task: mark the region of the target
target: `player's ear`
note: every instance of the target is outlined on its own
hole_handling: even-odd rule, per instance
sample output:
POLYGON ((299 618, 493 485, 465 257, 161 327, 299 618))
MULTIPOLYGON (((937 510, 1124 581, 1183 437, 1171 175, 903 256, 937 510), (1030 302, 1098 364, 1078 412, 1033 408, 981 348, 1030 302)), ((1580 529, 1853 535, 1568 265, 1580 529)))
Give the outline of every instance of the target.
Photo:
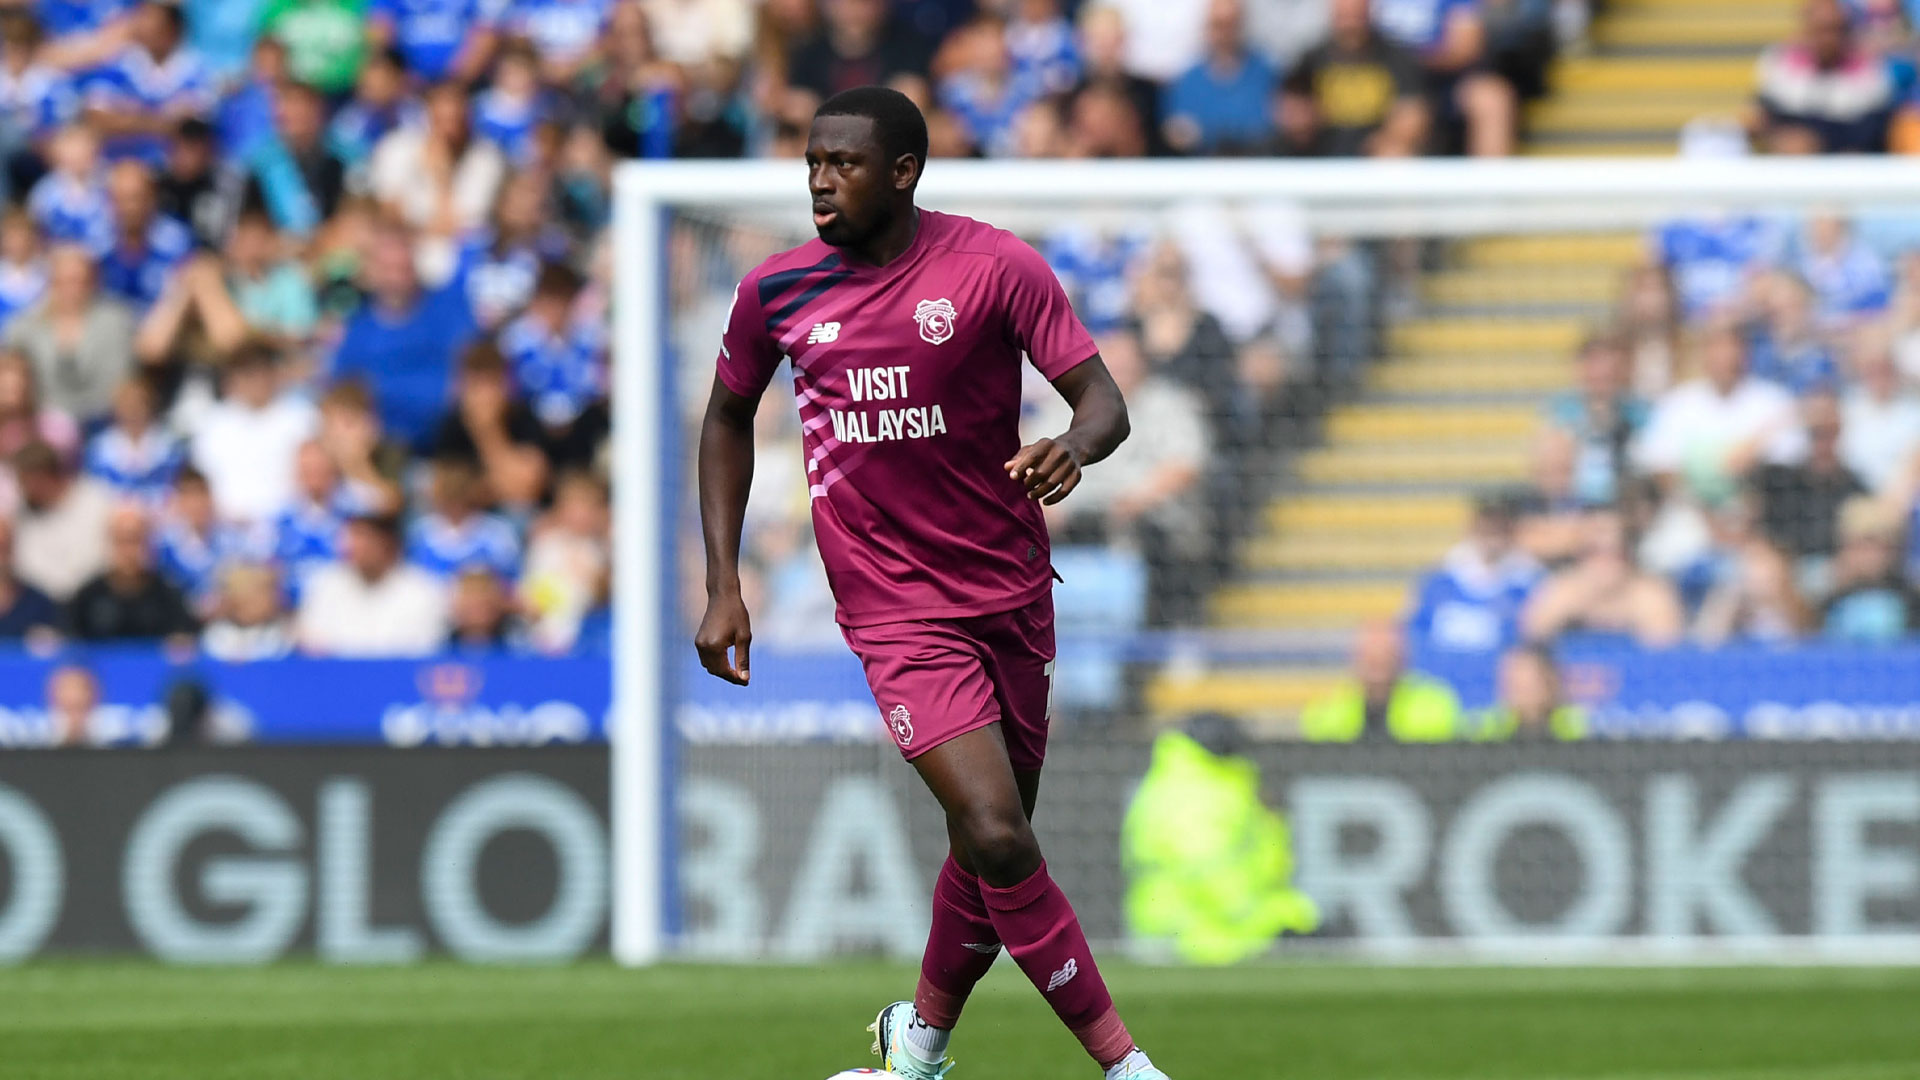
POLYGON ((898 156, 894 163, 892 174, 893 186, 900 191, 912 190, 916 186, 922 171, 922 163, 916 155, 909 153, 898 156))

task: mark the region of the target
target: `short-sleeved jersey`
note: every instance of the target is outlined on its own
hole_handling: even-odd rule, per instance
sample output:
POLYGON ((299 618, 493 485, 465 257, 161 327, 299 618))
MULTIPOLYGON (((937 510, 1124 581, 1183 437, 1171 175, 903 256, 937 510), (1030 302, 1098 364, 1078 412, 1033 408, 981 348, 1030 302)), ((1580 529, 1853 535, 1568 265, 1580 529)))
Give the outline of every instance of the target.
POLYGON ((1051 582, 1050 548, 1040 508, 1001 467, 1018 452, 1022 355, 1051 381, 1095 354, 1095 346, 1045 261, 1030 246, 1004 231, 964 217, 921 210, 917 235, 907 251, 884 267, 858 263, 818 240, 772 257, 747 275, 738 288, 717 362, 720 381, 737 394, 757 399, 784 358, 791 361, 802 428, 816 537, 844 626, 961 617, 1012 610, 1044 594, 1051 582))

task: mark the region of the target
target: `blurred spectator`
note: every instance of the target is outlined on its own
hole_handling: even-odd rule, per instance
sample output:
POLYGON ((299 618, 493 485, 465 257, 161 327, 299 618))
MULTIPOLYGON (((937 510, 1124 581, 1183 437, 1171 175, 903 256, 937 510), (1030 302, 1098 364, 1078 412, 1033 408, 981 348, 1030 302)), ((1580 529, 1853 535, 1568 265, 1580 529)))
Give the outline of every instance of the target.
POLYGON ((364 378, 376 398, 383 427, 408 446, 422 446, 448 399, 455 359, 472 337, 475 329, 464 291, 457 283, 430 292, 423 287, 416 272, 409 237, 404 230, 390 226, 378 229, 366 254, 362 274, 368 296, 347 322, 335 354, 333 373, 336 378, 364 378))
POLYGON ((281 658, 289 654, 293 646, 292 621, 282 607, 282 590, 277 576, 270 566, 258 564, 240 564, 229 568, 221 578, 220 616, 208 624, 201 635, 201 647, 211 659, 227 662, 246 662, 281 658))
POLYGON ((1845 462, 1841 451, 1843 435, 1842 414, 1839 402, 1828 393, 1810 395, 1801 402, 1801 417, 1810 448, 1804 461, 1793 464, 1767 464, 1756 470, 1753 486, 1759 497, 1761 526, 1768 539, 1796 559, 1831 556, 1838 548, 1837 521, 1841 506, 1868 489, 1845 462))
MULTIPOLYGON (((75 459, 81 447, 80 429, 72 417, 64 411, 42 404, 37 374, 20 352, 0 349, 0 460, 10 461, 13 455, 30 443, 45 442, 64 459, 75 459)), ((0 511, 11 510, 14 501, 10 482, 8 498, 0 511)))
POLYGON ((341 478, 351 504, 363 510, 397 514, 402 505, 401 478, 408 464, 408 448, 385 435, 373 397, 365 383, 354 378, 335 383, 319 401, 320 441, 341 478))
POLYGON ((1681 323, 1675 289, 1665 266, 1648 265, 1635 268, 1627 272, 1613 319, 1629 351, 1630 385, 1637 396, 1649 399, 1669 389, 1678 363, 1681 323))
POLYGON ((1301 714, 1302 737, 1315 742, 1379 742, 1428 743, 1448 741, 1460 737, 1462 715, 1456 695, 1446 683, 1407 669, 1405 640, 1399 627, 1385 621, 1363 625, 1355 641, 1351 672, 1333 691, 1309 704, 1301 714))
POLYGON ((1694 561, 1707 541, 1697 520, 1697 510, 1718 508, 1737 492, 1740 482, 1761 464, 1791 464, 1805 456, 1806 441, 1792 396, 1777 385, 1752 378, 1746 372, 1746 346, 1732 326, 1720 323, 1706 330, 1699 351, 1702 376, 1679 385, 1660 398, 1632 453, 1637 466, 1655 478, 1668 498, 1667 511, 1654 537, 1656 565, 1672 568, 1694 561))
POLYGON ((1122 14, 1125 26, 1126 68, 1134 74, 1163 84, 1176 78, 1200 59, 1204 48, 1207 0, 1104 0, 1122 14))
POLYGON ((1831 641, 1860 645, 1890 644, 1920 629, 1920 596, 1902 574, 1899 543, 1901 531, 1900 515, 1866 497, 1850 500, 1841 510, 1838 528, 1841 546, 1833 564, 1832 587, 1821 606, 1820 619, 1824 636, 1831 641))
POLYGON ((42 298, 46 290, 47 273, 38 230, 29 214, 18 206, 0 213, 0 331, 4 329, 18 313, 30 307, 42 298))
POLYGON ((31 163, 52 132, 71 121, 79 108, 74 81, 68 74, 45 63, 41 55, 43 33, 33 13, 15 7, 0 12, 0 197, 12 203, 25 193, 20 180, 33 171, 31 163))
POLYGON ((1151 145, 1144 118, 1123 86, 1097 81, 1080 90, 1071 100, 1066 141, 1068 158, 1137 158, 1146 155, 1151 145))
POLYGON ((72 123, 58 130, 50 139, 47 150, 49 171, 31 187, 26 204, 28 212, 50 242, 79 244, 102 250, 111 243, 113 223, 101 172, 99 139, 92 128, 83 123, 72 123))
POLYGON ((30 442, 13 455, 13 467, 22 502, 17 512, 13 551, 14 571, 21 580, 47 594, 53 601, 62 602, 107 565, 106 526, 114 505, 111 493, 99 482, 77 474, 66 458, 44 442, 30 442))
POLYGON ((497 16, 503 5, 489 0, 369 0, 366 10, 369 45, 375 49, 396 48, 414 77, 431 84, 447 80, 465 84, 477 80, 488 66, 495 45, 497 16))
POLYGON ((97 678, 90 670, 77 664, 62 664, 49 675, 46 685, 46 706, 52 730, 50 734, 53 746, 70 748, 103 745, 107 740, 102 721, 101 690, 97 678))
POLYGON ((179 0, 190 46, 202 60, 212 81, 216 84, 233 80, 246 67, 255 36, 262 23, 265 0, 179 0))
MULTIPOLYGON (((250 179, 249 191, 266 207, 277 225, 298 236, 307 236, 337 211, 348 187, 347 163, 327 141, 326 102, 317 90, 288 81, 276 89, 272 132, 256 141, 241 160, 250 179)), ((413 177, 417 193, 430 191, 440 174, 422 171, 413 177)), ((412 161, 410 167, 425 168, 427 163, 412 161)), ((378 188, 374 194, 387 198, 378 188)))
POLYGON ((449 636, 445 647, 457 653, 489 654, 517 647, 522 636, 511 606, 511 595, 497 575, 482 565, 474 564, 461 569, 451 580, 449 607, 449 636))
POLYGON ((231 225, 239 186, 233 169, 221 158, 214 129, 203 120, 191 118, 182 122, 169 139, 163 171, 156 178, 155 198, 159 217, 183 223, 197 246, 217 249, 226 238, 231 225))
POLYGON ((532 530, 520 583, 520 600, 530 617, 529 638, 534 647, 544 652, 565 652, 577 639, 587 614, 605 604, 610 586, 610 525, 607 483, 590 473, 575 471, 561 475, 555 482, 552 510, 532 530))
POLYGON ((1839 374, 1816 311, 1814 295, 1806 282, 1789 271, 1775 270, 1758 274, 1752 283, 1753 319, 1748 325, 1750 367, 1753 375, 1799 394, 1819 389, 1830 389, 1839 374))
POLYGON ((1841 453, 1847 465, 1874 493, 1883 491, 1915 460, 1920 448, 1920 397, 1904 386, 1885 333, 1877 329, 1867 329, 1856 335, 1851 368, 1852 380, 1842 402, 1841 453))
POLYGON ((270 522, 292 501, 296 450, 314 433, 319 419, 312 404, 282 385, 279 350, 269 342, 253 341, 241 346, 222 373, 222 399, 210 408, 192 435, 191 459, 208 480, 221 518, 233 521, 257 523, 270 522))
POLYGON ((348 516, 368 508, 369 503, 355 498, 350 488, 342 483, 338 470, 319 438, 301 444, 295 458, 295 497, 288 507, 281 511, 273 525, 274 556, 286 575, 285 587, 289 595, 298 595, 308 573, 340 557, 341 534, 348 516))
MULTIPOLYGON (((693 67, 714 61, 735 61, 745 53, 752 36, 752 13, 748 0, 637 0, 663 57, 672 63, 693 67)), ((547 9, 576 6, 566 0, 545 0, 547 9)), ((556 50, 543 44, 542 53, 551 57, 556 50)))
POLYGON ((1516 508, 1511 496, 1490 493, 1477 499, 1467 537, 1448 551, 1440 566, 1426 574, 1415 587, 1413 606, 1407 621, 1408 634, 1417 654, 1460 653, 1492 655, 1518 639, 1520 615, 1542 574, 1540 564, 1516 545, 1516 508))
POLYGON ((111 62, 88 79, 84 98, 88 119, 103 136, 109 157, 137 157, 157 168, 164 160, 166 139, 186 117, 209 117, 215 105, 215 81, 200 56, 184 43, 185 17, 179 6, 159 0, 143 0, 131 10, 128 25, 128 46, 111 62))
POLYGON ((1585 545, 1585 510, 1595 504, 1580 497, 1578 483, 1579 444, 1566 430, 1549 426, 1536 441, 1531 454, 1531 484, 1515 494, 1516 524, 1516 545, 1543 565, 1557 568, 1574 559, 1585 545))
POLYGON ((259 32, 285 46, 288 72, 292 79, 330 96, 342 95, 354 87, 366 50, 366 17, 364 0, 265 0, 259 15, 259 32))
POLYGON ((1765 539, 1749 538, 1732 553, 1729 578, 1718 583, 1704 600, 1694 622, 1694 637, 1711 648, 1733 640, 1778 645, 1796 642, 1810 630, 1814 618, 1797 585, 1793 560, 1781 549, 1765 539))
POLYGON ((940 105, 956 117, 972 149, 992 157, 1014 157, 1018 152, 1017 121, 1022 112, 1039 97, 1043 89, 1038 77, 1017 72, 1008 48, 1008 28, 1005 20, 994 14, 982 14, 956 33, 947 50, 957 58, 938 83, 940 105))
POLYGON ((111 424, 89 439, 85 452, 84 470, 117 493, 153 510, 163 505, 172 487, 174 474, 184 460, 184 449, 179 440, 158 422, 157 395, 151 379, 137 375, 126 380, 115 392, 111 424))
POLYGON ((510 581, 519 575, 521 552, 516 532, 508 520, 488 511, 489 497, 482 475, 468 462, 452 459, 432 463, 426 512, 416 517, 407 537, 406 552, 409 562, 448 581, 467 569, 476 565, 510 581))
POLYGON ((1668 579, 1641 570, 1634 561, 1632 542, 1620 513, 1609 508, 1589 512, 1587 545, 1577 562, 1549 576, 1535 591, 1522 613, 1522 632, 1528 641, 1544 644, 1570 632, 1627 637, 1646 647, 1663 647, 1678 643, 1684 629, 1684 615, 1678 594, 1668 579))
POLYGON ((216 134, 219 148, 226 158, 222 163, 229 171, 236 161, 244 161, 260 142, 272 136, 275 111, 281 88, 290 81, 287 46, 274 36, 262 36, 255 41, 246 71, 227 85, 210 122, 196 119, 183 122, 177 132, 190 124, 211 127, 216 134))
POLYGON ((1271 62, 1248 47, 1245 31, 1246 12, 1241 0, 1208 0, 1203 54, 1200 61, 1169 84, 1163 95, 1167 143, 1180 152, 1210 155, 1242 155, 1254 153, 1271 140, 1270 103, 1277 77, 1271 62))
POLYGON ((420 123, 418 103, 408 95, 408 78, 403 59, 390 49, 369 54, 353 83, 353 93, 336 111, 328 129, 327 146, 351 167, 362 167, 371 157, 375 147, 386 135, 405 124, 420 123))
POLYGON ((1442 132, 1456 124, 1464 128, 1464 151, 1473 156, 1505 156, 1511 154, 1517 133, 1517 102, 1514 88, 1488 66, 1486 25, 1480 0, 1372 0, 1373 19, 1381 34, 1417 55, 1428 73, 1427 88, 1437 127, 1442 132))
POLYGON ((1293 861, 1286 821, 1261 801, 1259 769, 1246 754, 1245 739, 1230 718, 1205 715, 1156 737, 1148 769, 1130 800, 1121 827, 1122 862, 1127 878, 1125 911, 1128 934, 1139 944, 1169 946, 1182 961, 1199 964, 1230 964, 1266 953, 1283 931, 1310 932, 1320 923, 1315 903, 1292 885, 1293 861))
POLYGON ((24 641, 31 646, 51 644, 57 635, 59 620, 59 609, 43 592, 19 579, 14 569, 14 526, 10 517, 0 516, 0 643, 16 644, 24 641))
POLYGON ((1008 6, 1007 45, 1016 78, 1031 81, 1044 95, 1069 91, 1080 79, 1080 63, 1074 28, 1067 18, 1062 0, 1013 0, 1008 6))
POLYGON ((1807 221, 1798 267, 1814 294, 1818 321, 1824 330, 1846 329, 1886 312, 1890 304, 1892 281, 1881 256, 1856 234, 1846 220, 1835 214, 1818 214, 1807 221))
POLYGON ((464 240, 457 272, 480 329, 494 330, 529 302, 544 263, 564 261, 569 253, 569 240, 550 217, 549 181, 542 174, 519 170, 505 180, 497 195, 488 226, 474 231, 464 240))
POLYGON ((342 561, 317 569, 307 580, 296 620, 298 644, 303 651, 316 655, 346 657, 396 657, 429 655, 439 649, 447 633, 447 596, 444 588, 434 576, 401 560, 400 522, 392 516, 365 515, 352 518, 345 527, 342 561))
POLYGON ((394 129, 376 145, 368 172, 368 187, 389 213, 420 232, 421 275, 437 286, 453 272, 454 239, 483 223, 506 171, 506 160, 499 148, 472 131, 467 93, 458 83, 439 83, 426 90, 424 124, 394 129))
POLYGON ((221 574, 231 562, 246 558, 263 559, 272 555, 268 536, 262 530, 219 520, 207 478, 190 464, 179 468, 155 544, 160 573, 184 592, 191 610, 204 617, 217 611, 221 574))
POLYGON ((152 171, 143 160, 124 160, 115 164, 108 173, 107 190, 114 217, 113 243, 100 255, 99 276, 103 289, 142 310, 158 299, 170 273, 193 248, 193 234, 184 224, 159 212, 152 171))
POLYGON ((107 523, 108 557, 105 569, 81 587, 67 603, 65 626, 70 635, 81 641, 110 641, 171 638, 174 644, 189 644, 197 628, 180 591, 156 572, 145 511, 135 506, 123 506, 113 511, 107 523))
POLYGON ((513 164, 521 167, 532 163, 534 129, 547 118, 551 108, 541 86, 538 55, 531 44, 523 39, 509 38, 499 48, 489 87, 476 96, 473 107, 473 126, 475 134, 497 146, 513 164))
MULTIPOLYGON (((1132 71, 1127 64, 1128 23, 1125 16, 1111 4, 1095 2, 1082 7, 1078 27, 1078 53, 1082 75, 1073 92, 1075 97, 1094 85, 1118 92, 1129 101, 1146 134, 1146 153, 1154 157, 1168 154, 1160 113, 1160 84, 1132 71)), ((1031 149, 1022 149, 1022 156, 1055 156, 1035 154, 1031 149)), ((1058 106, 1046 105, 1052 115, 1059 116, 1058 106)))
POLYGON ((1497 674, 1496 703, 1475 718, 1475 737, 1481 741, 1528 742, 1545 740, 1577 741, 1589 735, 1589 720, 1586 710, 1567 701, 1559 667, 1551 652, 1538 645, 1522 645, 1506 651, 1501 657, 1497 674))
POLYGON ((556 443, 605 395, 606 325, 580 304, 583 284, 579 275, 563 264, 547 264, 541 271, 523 315, 507 324, 499 335, 500 350, 510 365, 519 397, 528 404, 556 443))
MULTIPOLYGON (((684 78, 678 69, 662 59, 655 49, 642 7, 629 1, 614 6, 600 45, 601 58, 579 75, 578 96, 611 152, 626 157, 665 157, 673 152, 676 136, 673 104, 684 78)), ((789 94, 769 88, 767 95, 774 124, 798 126, 801 143, 813 107, 804 94, 789 94)), ((770 85, 783 59, 768 66, 764 74, 770 85)), ((784 50, 785 41, 774 44, 784 50)))
MULTIPOLYGON (((1139 550, 1149 569, 1147 622, 1158 627, 1183 621, 1200 599, 1194 575, 1207 552, 1208 532, 1202 477, 1210 456, 1210 437, 1200 399, 1190 389, 1148 371, 1136 334, 1120 330, 1100 337, 1101 354, 1128 403, 1134 434, 1097 470, 1086 471, 1072 498, 1057 507, 1061 541, 1070 544, 1131 544, 1139 550)), ((1057 396, 1031 425, 1036 432, 1054 433, 1066 428, 1057 396)))
POLYGON ((821 34, 794 47, 787 62, 787 83, 816 99, 805 110, 843 90, 863 85, 894 84, 896 79, 923 80, 929 73, 935 45, 908 21, 892 16, 889 0, 820 0, 824 23, 821 34))
POLYGON ((48 286, 43 298, 8 324, 4 337, 6 346, 24 354, 31 362, 46 403, 86 422, 102 416, 110 409, 113 390, 133 372, 134 315, 124 304, 101 293, 93 260, 85 250, 71 244, 54 248, 48 255, 48 286))
POLYGON ((1626 341, 1616 333, 1605 332, 1589 335, 1578 351, 1576 388, 1557 395, 1547 405, 1548 426, 1571 441, 1575 455, 1571 493, 1576 500, 1593 505, 1612 503, 1617 497, 1622 479, 1629 470, 1629 449, 1649 418, 1649 405, 1633 393, 1630 381, 1630 359, 1626 341))
POLYGON ((1521 99, 1529 100, 1541 97, 1548 91, 1548 69, 1557 49, 1556 9, 1584 9, 1586 5, 1578 0, 1568 3, 1563 0, 1487 0, 1484 12, 1487 37, 1487 63, 1500 78, 1512 87, 1521 99))
POLYGON ((1429 136, 1429 117, 1423 74, 1415 57, 1380 34, 1371 21, 1370 0, 1332 0, 1328 37, 1306 52, 1287 75, 1279 107, 1280 129, 1294 152, 1333 156, 1407 157, 1421 154, 1429 136))
POLYGON ((240 213, 225 247, 224 274, 219 281, 249 334, 287 348, 305 343, 314 332, 319 315, 315 293, 304 267, 286 254, 283 238, 268 215, 256 209, 240 213))
POLYGON ((1840 0, 1807 0, 1802 12, 1802 27, 1797 40, 1768 48, 1759 59, 1756 103, 1750 122, 1751 132, 1765 151, 1788 154, 1877 152, 1885 149, 1887 128, 1894 103, 1894 87, 1884 60, 1855 41, 1851 18, 1840 0))
POLYGON ((1786 252, 1787 235, 1777 222, 1750 215, 1718 213, 1678 219, 1660 226, 1651 236, 1651 260, 1667 273, 1685 319, 1697 320, 1710 313, 1729 311, 1738 301, 1751 276, 1764 267, 1779 263, 1786 252))
POLYGON ((506 363, 495 344, 483 339, 470 346, 462 357, 455 393, 455 406, 440 421, 431 445, 435 460, 460 461, 477 468, 491 491, 505 507, 523 510, 536 504, 545 488, 550 464, 541 447, 547 433, 526 403, 515 398, 506 363))

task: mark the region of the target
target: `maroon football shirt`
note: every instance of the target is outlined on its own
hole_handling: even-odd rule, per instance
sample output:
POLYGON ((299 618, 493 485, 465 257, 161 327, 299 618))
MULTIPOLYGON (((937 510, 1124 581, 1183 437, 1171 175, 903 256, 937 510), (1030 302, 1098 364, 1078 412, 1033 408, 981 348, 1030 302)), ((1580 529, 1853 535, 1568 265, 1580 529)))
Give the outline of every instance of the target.
POLYGON ((815 532, 843 626, 986 614, 1019 608, 1044 593, 1050 582, 1049 541, 1040 508, 1001 467, 1018 451, 1022 354, 1051 381, 1097 351, 1052 272, 1036 251, 1013 235, 972 219, 922 210, 916 237, 906 252, 882 268, 850 260, 818 239, 771 257, 739 284, 717 362, 719 377, 735 393, 754 399, 765 389, 783 356, 791 359, 803 432, 815 532))

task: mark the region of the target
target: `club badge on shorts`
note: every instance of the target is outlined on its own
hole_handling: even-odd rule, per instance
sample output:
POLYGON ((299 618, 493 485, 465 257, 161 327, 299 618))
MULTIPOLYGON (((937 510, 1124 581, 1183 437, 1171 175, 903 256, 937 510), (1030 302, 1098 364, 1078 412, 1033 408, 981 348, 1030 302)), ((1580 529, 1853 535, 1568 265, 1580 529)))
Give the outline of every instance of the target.
POLYGON ((904 704, 897 704, 890 712, 887 719, 888 725, 898 744, 903 748, 910 746, 914 733, 910 712, 904 704))
POLYGON ((920 301, 916 307, 915 316, 921 338, 930 344, 938 345, 947 341, 954 335, 957 313, 951 301, 946 298, 920 301))

